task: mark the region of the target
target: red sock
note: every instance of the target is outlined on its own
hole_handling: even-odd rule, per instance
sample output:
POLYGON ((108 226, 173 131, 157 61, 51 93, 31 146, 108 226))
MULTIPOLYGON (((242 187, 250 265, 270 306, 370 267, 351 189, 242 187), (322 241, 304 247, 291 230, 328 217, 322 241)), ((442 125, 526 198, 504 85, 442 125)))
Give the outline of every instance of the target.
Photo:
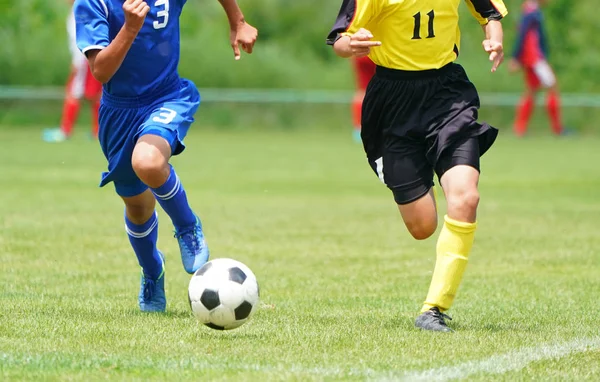
POLYGON ((67 99, 64 104, 61 125, 61 129, 65 136, 70 136, 73 130, 73 126, 77 118, 79 112, 80 104, 79 100, 75 99, 67 99))
POLYGON ((362 105, 362 98, 355 97, 353 101, 352 107, 353 113, 353 121, 354 127, 356 130, 360 130, 361 128, 362 105))
POLYGON ((548 92, 547 99, 547 110, 551 123, 552 130, 554 134, 561 135, 563 128, 560 112, 560 97, 556 91, 552 90, 548 92))
POLYGON ((98 126, 100 101, 96 101, 92 103, 92 135, 94 138, 98 138, 99 124, 98 126))
POLYGON ((514 131, 516 135, 521 136, 525 134, 527 129, 528 124, 533 110, 534 104, 534 100, 533 96, 525 96, 521 101, 517 107, 516 120, 514 126, 514 131))

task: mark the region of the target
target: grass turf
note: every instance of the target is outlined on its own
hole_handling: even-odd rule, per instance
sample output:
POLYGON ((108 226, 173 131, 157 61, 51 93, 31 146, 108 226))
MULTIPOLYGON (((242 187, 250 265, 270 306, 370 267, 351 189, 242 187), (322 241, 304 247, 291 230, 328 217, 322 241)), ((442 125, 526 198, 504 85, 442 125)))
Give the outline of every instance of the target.
POLYGON ((2 172, 0 214, 0 376, 5 380, 125 379, 130 380, 316 380, 415 379, 427 370, 459 366, 463 377, 474 380, 503 379, 548 379, 575 380, 600 378, 596 299, 600 288, 597 223, 600 212, 598 164, 600 139, 589 136, 562 140, 540 136, 517 141, 503 131, 496 146, 483 158, 478 232, 471 260, 451 314, 456 334, 446 335, 418 332, 412 323, 426 293, 434 263, 435 238, 422 242, 412 240, 403 226, 389 193, 366 165, 361 148, 350 140, 349 132, 316 129, 284 131, 267 129, 232 131, 194 128, 187 140, 189 150, 173 160, 193 206, 201 215, 213 257, 232 257, 250 265, 260 282, 262 303, 251 322, 233 332, 216 332, 196 323, 190 313, 186 295, 189 276, 183 271, 168 217, 160 211, 161 226, 159 244, 166 255, 168 314, 142 315, 137 308, 139 270, 123 229, 122 204, 110 188, 95 187, 105 163, 97 144, 81 138, 58 146, 41 143, 38 130, 0 129, 2 172), (499 355, 514 354, 500 366, 518 360, 515 350, 530 354, 576 340, 587 341, 586 351, 550 356, 499 372, 476 364, 499 355))

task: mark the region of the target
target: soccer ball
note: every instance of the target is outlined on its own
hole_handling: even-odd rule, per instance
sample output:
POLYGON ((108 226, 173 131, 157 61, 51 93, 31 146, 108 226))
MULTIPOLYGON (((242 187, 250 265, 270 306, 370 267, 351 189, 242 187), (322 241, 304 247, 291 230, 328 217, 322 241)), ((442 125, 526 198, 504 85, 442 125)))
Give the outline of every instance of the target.
POLYGON ((246 265, 233 259, 219 258, 208 262, 195 272, 190 281, 188 289, 188 295, 191 308, 194 315, 200 322, 213 329, 222 330, 228 330, 236 328, 247 322, 254 312, 259 299, 259 287, 255 275, 246 265))

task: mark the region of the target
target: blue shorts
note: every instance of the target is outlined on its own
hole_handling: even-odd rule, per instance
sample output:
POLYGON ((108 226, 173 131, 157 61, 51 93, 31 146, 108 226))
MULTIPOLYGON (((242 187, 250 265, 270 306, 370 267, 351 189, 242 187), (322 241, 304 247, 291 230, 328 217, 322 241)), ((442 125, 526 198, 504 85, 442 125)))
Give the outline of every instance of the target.
POLYGON ((171 145, 172 155, 179 155, 185 148, 183 141, 194 119, 194 115, 200 105, 200 96, 196 87, 192 82, 182 78, 170 88, 165 90, 162 95, 151 95, 149 99, 140 98, 130 99, 111 96, 103 93, 99 116, 99 141, 104 154, 108 161, 108 171, 103 173, 100 185, 102 187, 110 182, 114 182, 117 194, 124 197, 139 195, 149 188, 137 176, 133 170, 131 161, 133 150, 137 141, 140 136, 149 134, 161 136, 171 145))

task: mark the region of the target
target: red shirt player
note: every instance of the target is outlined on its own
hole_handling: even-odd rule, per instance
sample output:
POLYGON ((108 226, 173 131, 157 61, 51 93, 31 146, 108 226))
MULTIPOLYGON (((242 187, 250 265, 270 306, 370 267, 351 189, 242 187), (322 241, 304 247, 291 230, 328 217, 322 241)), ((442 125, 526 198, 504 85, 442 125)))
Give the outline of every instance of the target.
POLYGON ((360 141, 361 122, 362 114, 362 105, 366 90, 367 87, 371 79, 375 73, 376 66, 367 56, 359 58, 353 58, 353 64, 356 76, 356 91, 354 96, 352 109, 353 111, 353 120, 354 126, 353 135, 356 141, 360 141))
POLYGON ((519 27, 519 32, 512 58, 509 64, 509 70, 515 72, 522 68, 525 74, 526 84, 525 94, 517 107, 514 131, 517 136, 523 136, 526 132, 529 120, 535 104, 534 95, 541 88, 547 89, 546 107, 551 123, 553 134, 560 135, 565 133, 560 114, 560 98, 556 83, 556 78, 552 69, 547 61, 548 49, 543 23, 543 16, 539 7, 548 0, 526 0, 523 5, 523 12, 519 27))
MULTIPOLYGON (((43 134, 43 139, 48 142, 62 142, 69 138, 72 134, 73 130, 73 126, 77 119, 80 107, 80 101, 83 97, 90 102, 92 106, 92 128, 91 135, 95 140, 98 135, 98 113, 102 91, 102 84, 93 77, 86 58, 77 48, 75 34, 75 20, 72 8, 67 21, 67 28, 69 39, 69 47, 72 55, 71 70, 67 84, 61 124, 59 129, 46 129, 43 134)), ((69 1, 74 4, 74 0, 69 1)))

